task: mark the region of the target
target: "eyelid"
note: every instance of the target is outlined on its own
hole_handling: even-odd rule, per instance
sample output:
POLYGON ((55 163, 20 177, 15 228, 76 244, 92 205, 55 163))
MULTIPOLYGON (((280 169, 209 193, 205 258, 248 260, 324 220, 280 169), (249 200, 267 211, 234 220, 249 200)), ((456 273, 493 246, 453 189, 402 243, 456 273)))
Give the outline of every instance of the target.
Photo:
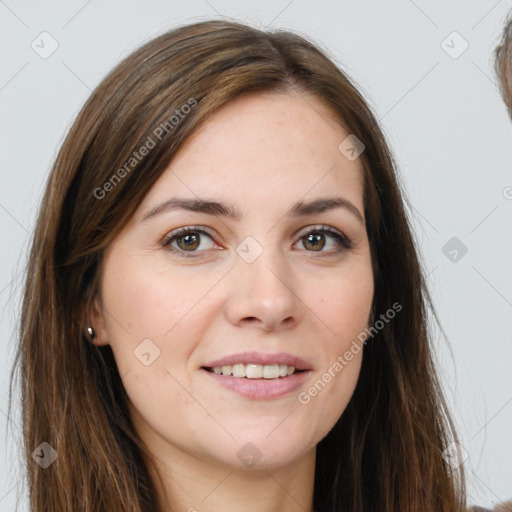
POLYGON ((295 233, 294 238, 301 238, 307 234, 313 231, 325 231, 342 236, 346 236, 342 232, 332 227, 327 225, 317 224, 313 224, 300 229, 300 230, 295 233))

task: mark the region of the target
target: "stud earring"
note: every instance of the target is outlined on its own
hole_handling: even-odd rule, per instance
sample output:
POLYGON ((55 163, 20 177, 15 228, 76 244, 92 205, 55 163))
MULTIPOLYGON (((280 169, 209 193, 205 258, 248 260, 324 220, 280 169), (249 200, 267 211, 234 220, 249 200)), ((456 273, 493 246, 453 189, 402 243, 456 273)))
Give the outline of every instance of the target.
POLYGON ((95 331, 92 326, 88 326, 86 330, 88 335, 90 339, 93 339, 96 335, 95 331))

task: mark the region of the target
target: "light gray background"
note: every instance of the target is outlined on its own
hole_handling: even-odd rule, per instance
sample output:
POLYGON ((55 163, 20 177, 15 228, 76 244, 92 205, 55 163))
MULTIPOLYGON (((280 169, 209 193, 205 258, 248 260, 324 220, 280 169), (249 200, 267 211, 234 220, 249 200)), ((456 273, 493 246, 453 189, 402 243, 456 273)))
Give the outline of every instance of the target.
MULTIPOLYGON (((512 270, 511 266, 512 174, 512 126, 497 91, 489 59, 511 2, 503 0, 434 0, 358 1, 254 0, 239 2, 225 0, 163 1, 58 1, 33 3, 21 0, 0 0, 0 158, 0 225, 1 229, 0 302, 1 311, 0 406, 0 510, 15 510, 15 492, 24 494, 17 457, 21 426, 17 410, 7 431, 8 376, 14 353, 16 323, 19 311, 22 271, 42 189, 52 163, 74 116, 93 88, 119 60, 144 41, 180 23, 230 16, 260 27, 288 28, 306 35, 324 47, 358 83, 381 120, 396 155, 405 187, 413 208, 411 214, 437 309, 450 345, 439 335, 436 344, 441 371, 468 457, 469 502, 489 506, 512 497, 512 270), (470 46, 456 59, 447 54, 441 44, 455 30, 470 46), (32 40, 42 46, 40 32, 47 31, 59 44, 57 51, 44 60, 31 47, 32 40), (469 250, 454 263, 442 252, 444 245, 456 236, 469 250)), ((456 35, 443 43, 452 54, 459 54, 465 42, 456 35)), ((25 498, 19 510, 28 510, 25 498)))

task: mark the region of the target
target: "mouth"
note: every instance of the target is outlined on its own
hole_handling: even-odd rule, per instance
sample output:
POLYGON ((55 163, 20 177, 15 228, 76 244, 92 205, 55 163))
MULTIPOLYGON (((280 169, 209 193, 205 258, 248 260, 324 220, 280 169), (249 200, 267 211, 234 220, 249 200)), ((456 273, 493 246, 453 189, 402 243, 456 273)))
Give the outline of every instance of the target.
POLYGON ((260 400, 265 400, 288 396, 305 384, 313 370, 313 365, 301 358, 288 353, 266 354, 252 351, 229 356, 212 361, 201 367, 204 375, 211 379, 211 382, 239 395, 247 399, 260 400))
POLYGON ((205 371, 221 376, 250 379, 283 379, 302 372, 312 370, 312 365, 308 362, 298 356, 283 352, 270 354, 253 351, 235 354, 212 361, 201 367, 205 371))

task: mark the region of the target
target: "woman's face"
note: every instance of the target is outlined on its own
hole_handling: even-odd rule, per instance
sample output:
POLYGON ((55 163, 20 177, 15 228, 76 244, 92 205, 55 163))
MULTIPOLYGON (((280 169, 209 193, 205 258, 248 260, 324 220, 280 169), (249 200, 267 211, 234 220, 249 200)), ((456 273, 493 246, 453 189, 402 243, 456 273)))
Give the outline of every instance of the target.
POLYGON ((339 419, 353 393, 360 370, 362 351, 353 343, 368 324, 374 289, 370 250, 363 215, 363 170, 356 151, 347 150, 349 135, 315 96, 265 93, 244 95, 220 109, 190 138, 146 196, 132 219, 106 250, 99 296, 93 317, 97 345, 110 343, 129 399, 130 415, 137 431, 158 458, 166 460, 182 456, 232 466, 280 467, 314 454, 314 448, 339 419), (215 205, 200 211, 176 207, 178 197, 183 206, 193 201, 214 201, 241 215, 235 219, 215 205), (325 208, 315 201, 342 198, 341 205, 325 208), (250 378, 218 374, 220 365, 250 378), (190 233, 174 237, 173 230, 190 226, 190 233), (347 237, 354 247, 347 249, 335 234, 347 237), (278 376, 291 373, 290 365, 305 370, 288 377, 278 376), (349 360, 343 355, 350 349, 353 357, 349 360))

